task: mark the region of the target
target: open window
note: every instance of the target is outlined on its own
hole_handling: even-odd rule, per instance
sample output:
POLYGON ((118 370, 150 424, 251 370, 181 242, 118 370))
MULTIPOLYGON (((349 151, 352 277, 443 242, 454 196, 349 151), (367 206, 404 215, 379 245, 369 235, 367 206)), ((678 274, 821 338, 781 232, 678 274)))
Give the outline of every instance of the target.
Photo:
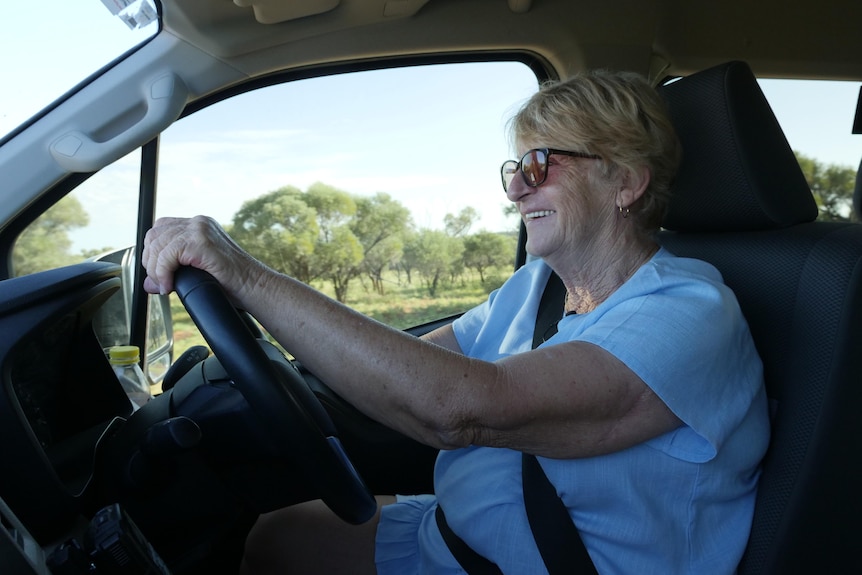
MULTIPOLYGON (((215 96, 168 128, 159 138, 157 216, 209 215, 221 223, 243 247, 266 263, 379 320, 400 329, 426 330, 480 303, 514 271, 520 221, 500 186, 499 166, 512 155, 505 129, 508 118, 539 86, 534 70, 520 61, 421 65, 343 73, 304 79, 283 77, 276 83, 237 94, 215 96)), ((138 150, 88 178, 20 234, 13 253, 16 276, 94 258, 113 258, 132 266, 125 249, 135 243, 142 154, 138 150)), ((166 322, 157 318, 157 325, 173 325, 173 332, 148 343, 149 357, 160 358, 153 379, 165 369, 163 350, 173 347, 173 357, 203 341, 176 297, 171 296, 166 322)), ((128 318, 117 316, 116 332, 128 334, 128 318)), ((161 316, 168 304, 150 304, 150 315, 161 316)), ((128 314, 130 292, 126 289, 124 304, 116 309, 128 314)))
MULTIPOLYGON (((347 73, 275 84, 220 100, 180 120, 161 135, 158 216, 188 216, 207 214, 221 223, 242 246, 264 262, 387 324, 403 329, 430 324, 459 314, 482 301, 512 273, 516 256, 519 221, 500 186, 499 166, 511 156, 504 125, 519 104, 538 88, 536 74, 521 62, 483 62, 408 67, 347 73)), ((190 326, 175 305, 177 352, 192 343, 190 326)))
POLYGON ((826 221, 858 221, 852 205, 856 174, 862 154, 862 136, 851 134, 860 88, 858 83, 841 81, 761 79, 759 82, 798 160, 818 204, 818 219, 826 221))

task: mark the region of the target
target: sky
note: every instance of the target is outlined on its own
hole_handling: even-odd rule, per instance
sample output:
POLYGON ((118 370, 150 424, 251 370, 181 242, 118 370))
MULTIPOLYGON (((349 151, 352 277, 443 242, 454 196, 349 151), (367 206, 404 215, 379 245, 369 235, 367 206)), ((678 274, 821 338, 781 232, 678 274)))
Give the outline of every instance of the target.
MULTIPOLYGON (((0 92, 0 138, 130 47, 139 43, 155 31, 155 25, 145 29, 131 30, 120 17, 114 16, 101 0, 41 0, 4 3, 0 25, 0 67, 5 83, 14 81, 14 90, 5 84, 0 92)), ((133 11, 141 0, 137 0, 129 9, 133 11)), ((123 0, 105 0, 112 4, 123 0)))
MULTIPOLYGON (((418 226, 439 227, 443 213, 460 210, 459 190, 440 186, 440 169, 454 170, 453 156, 470 154, 459 180, 472 187, 499 187, 498 165, 510 155, 504 137, 501 111, 519 104, 536 86, 531 76, 490 71, 486 77, 464 77, 464 87, 489 101, 488 106, 429 109, 427 113, 441 119, 437 130, 431 129, 420 145, 388 154, 386 170, 369 177, 359 166, 374 161, 373 152, 381 123, 388 124, 387 138, 398 132, 399 122, 409 129, 410 121, 402 102, 412 105, 423 95, 428 106, 444 105, 446 98, 433 98, 442 83, 430 72, 408 77, 384 74, 370 79, 367 89, 351 92, 347 106, 338 77, 315 80, 330 83, 328 89, 303 92, 294 88, 292 114, 273 125, 272 111, 279 107, 270 100, 280 96, 274 91, 222 104, 218 123, 221 130, 206 137, 207 118, 202 112, 185 120, 164 135, 162 150, 171 145, 176 162, 163 164, 159 186, 206 190, 210 197, 206 205, 173 203, 171 215, 191 215, 205 210, 221 221, 229 219, 243 201, 235 192, 245 188, 258 195, 290 183, 303 189, 317 180, 360 194, 382 191, 403 194, 404 201, 419 218, 418 226), (345 109, 345 117, 327 122, 318 115, 302 116, 304 96, 309 110, 327 106, 320 93, 332 94, 331 106, 345 109), (450 126, 475 123, 474 133, 486 133, 486 140, 466 142, 446 141, 450 126), (416 93, 387 99, 387 82, 397 83, 416 93), (335 141, 343 145, 325 157, 319 150, 330 149, 335 141), (434 203, 419 208, 418 199, 434 197, 434 203), (229 106, 234 106, 235 121, 232 125, 229 106)), ((102 0, 45 0, 9 3, 0 19, 0 64, 6 82, 15 80, 15 89, 0 89, 0 138, 105 63, 148 36, 155 29, 133 30, 108 10, 102 0)), ((819 82, 815 84, 770 80, 761 84, 793 148, 822 162, 856 168, 862 158, 862 135, 850 135, 859 89, 859 83, 819 82)), ((93 202, 110 203, 108 190, 93 192, 93 202)), ((492 202, 505 205, 503 193, 496 189, 492 202)), ((489 229, 503 225, 500 217, 484 223, 489 229)), ((88 233, 103 239, 109 231, 92 229, 88 233)), ((125 13, 135 12, 143 0, 137 0, 125 13)), ((78 237, 75 244, 85 244, 89 241, 78 237)), ((103 0, 112 5, 126 0, 103 0)))

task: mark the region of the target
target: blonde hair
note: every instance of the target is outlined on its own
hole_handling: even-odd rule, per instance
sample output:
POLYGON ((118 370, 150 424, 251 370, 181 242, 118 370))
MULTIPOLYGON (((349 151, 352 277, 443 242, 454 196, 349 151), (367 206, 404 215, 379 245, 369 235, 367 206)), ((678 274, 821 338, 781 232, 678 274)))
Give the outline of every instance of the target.
POLYGON ((605 181, 626 175, 644 167, 648 168, 651 176, 648 186, 640 200, 630 207, 632 216, 643 232, 651 234, 658 230, 667 207, 671 184, 679 164, 680 146, 662 98, 643 76, 633 73, 596 70, 579 74, 563 81, 547 82, 532 96, 509 122, 509 129, 514 142, 584 152, 601 156, 602 162, 596 162, 599 177, 605 181))

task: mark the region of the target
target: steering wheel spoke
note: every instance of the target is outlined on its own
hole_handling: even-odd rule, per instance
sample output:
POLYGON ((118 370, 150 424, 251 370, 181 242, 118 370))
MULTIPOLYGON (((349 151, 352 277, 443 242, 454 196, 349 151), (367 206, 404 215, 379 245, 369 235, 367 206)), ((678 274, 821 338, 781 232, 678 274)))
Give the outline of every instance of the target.
POLYGON ((176 291, 187 311, 231 379, 277 444, 284 446, 285 456, 291 458, 305 473, 307 482, 318 490, 321 498, 339 517, 352 524, 364 523, 376 513, 376 501, 359 475, 341 444, 334 424, 299 372, 288 363, 274 346, 262 346, 254 336, 217 281, 207 272, 191 267, 180 267, 175 274, 176 291), (271 353, 278 353, 283 361, 273 361, 271 353))

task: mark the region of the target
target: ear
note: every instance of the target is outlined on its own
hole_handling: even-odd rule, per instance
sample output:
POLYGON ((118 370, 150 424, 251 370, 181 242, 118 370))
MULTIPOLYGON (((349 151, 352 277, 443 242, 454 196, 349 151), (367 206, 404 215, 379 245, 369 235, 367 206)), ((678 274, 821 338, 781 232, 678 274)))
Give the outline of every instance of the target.
POLYGON ((642 197, 651 179, 651 173, 648 167, 644 166, 640 166, 627 172, 623 179, 621 188, 617 194, 617 201, 618 207, 623 209, 631 207, 636 201, 642 197))

